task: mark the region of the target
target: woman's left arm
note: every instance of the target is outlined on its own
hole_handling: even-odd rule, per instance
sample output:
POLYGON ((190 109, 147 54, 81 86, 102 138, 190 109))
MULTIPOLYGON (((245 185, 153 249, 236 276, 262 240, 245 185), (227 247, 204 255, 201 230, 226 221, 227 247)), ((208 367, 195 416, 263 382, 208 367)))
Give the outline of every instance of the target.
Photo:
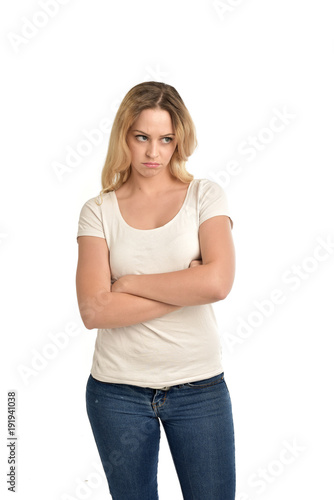
POLYGON ((179 306, 185 306, 200 305, 219 301, 225 299, 232 287, 235 274, 235 251, 231 231, 230 219, 227 215, 210 217, 199 226, 199 239, 201 252, 202 264, 179 271, 155 274, 133 275, 126 275, 117 280, 112 287, 112 292, 123 292, 179 306))

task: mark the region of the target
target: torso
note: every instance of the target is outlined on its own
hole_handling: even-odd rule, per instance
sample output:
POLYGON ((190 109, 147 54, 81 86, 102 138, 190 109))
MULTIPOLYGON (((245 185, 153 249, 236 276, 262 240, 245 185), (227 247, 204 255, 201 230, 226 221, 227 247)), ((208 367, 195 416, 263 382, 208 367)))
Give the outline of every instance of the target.
POLYGON ((181 209, 186 197, 188 188, 190 183, 184 183, 180 181, 174 185, 162 195, 160 195, 153 199, 146 198, 142 195, 137 194, 130 196, 125 182, 115 193, 121 214, 126 223, 134 228, 145 230, 158 228, 166 224, 174 218, 181 209))

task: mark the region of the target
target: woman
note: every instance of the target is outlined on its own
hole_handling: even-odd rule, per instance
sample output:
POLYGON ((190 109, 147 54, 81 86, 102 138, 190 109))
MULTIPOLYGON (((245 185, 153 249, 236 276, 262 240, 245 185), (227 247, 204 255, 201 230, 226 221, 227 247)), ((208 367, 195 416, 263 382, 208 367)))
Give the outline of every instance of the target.
POLYGON ((106 161, 102 173, 102 190, 99 196, 88 200, 81 209, 78 232, 79 255, 76 280, 78 303, 82 319, 88 329, 98 329, 91 373, 88 379, 86 392, 87 412, 113 500, 145 500, 158 498, 157 471, 161 421, 165 431, 184 498, 188 500, 233 500, 235 496, 235 458, 232 408, 221 362, 221 350, 216 319, 211 304, 225 298, 231 290, 235 271, 235 257, 231 231, 233 225, 224 191, 218 184, 207 179, 194 179, 184 166, 197 144, 194 124, 178 92, 171 85, 155 82, 144 82, 132 88, 123 99, 113 124, 106 161))

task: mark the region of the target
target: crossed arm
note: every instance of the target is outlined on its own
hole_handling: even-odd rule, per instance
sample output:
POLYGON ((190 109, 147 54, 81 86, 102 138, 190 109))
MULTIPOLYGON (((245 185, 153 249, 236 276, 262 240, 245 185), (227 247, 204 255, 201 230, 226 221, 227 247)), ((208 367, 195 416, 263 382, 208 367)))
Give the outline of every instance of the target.
MULTIPOLYGON (((81 274, 77 272, 77 283, 79 307, 83 321, 88 329, 97 328, 111 328, 121 326, 126 326, 162 316, 181 307, 211 303, 224 299, 228 294, 233 284, 235 272, 235 252, 231 232, 230 219, 226 216, 215 216, 200 224, 199 233, 202 266, 199 261, 193 261, 188 269, 173 272, 143 275, 127 275, 120 278, 107 290, 106 281, 102 282, 104 287, 96 286, 95 290, 83 290, 88 279, 80 278, 81 274), (80 301, 80 294, 84 300, 80 301)), ((96 271, 91 273, 96 276, 96 271)))
POLYGON ((230 222, 228 216, 216 216, 202 223, 199 229, 199 238, 203 265, 194 266, 180 271, 156 274, 134 275, 127 275, 122 277, 113 284, 112 292, 123 292, 179 306, 188 306, 212 303, 226 298, 232 286, 235 272, 235 255, 230 226, 230 222))

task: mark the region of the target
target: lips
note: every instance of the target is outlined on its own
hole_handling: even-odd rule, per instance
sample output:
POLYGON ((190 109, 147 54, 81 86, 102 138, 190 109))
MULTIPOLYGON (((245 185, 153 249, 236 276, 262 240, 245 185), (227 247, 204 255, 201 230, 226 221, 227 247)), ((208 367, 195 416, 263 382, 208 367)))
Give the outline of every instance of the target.
POLYGON ((155 167, 159 166, 159 163, 144 163, 145 166, 150 167, 155 167))

